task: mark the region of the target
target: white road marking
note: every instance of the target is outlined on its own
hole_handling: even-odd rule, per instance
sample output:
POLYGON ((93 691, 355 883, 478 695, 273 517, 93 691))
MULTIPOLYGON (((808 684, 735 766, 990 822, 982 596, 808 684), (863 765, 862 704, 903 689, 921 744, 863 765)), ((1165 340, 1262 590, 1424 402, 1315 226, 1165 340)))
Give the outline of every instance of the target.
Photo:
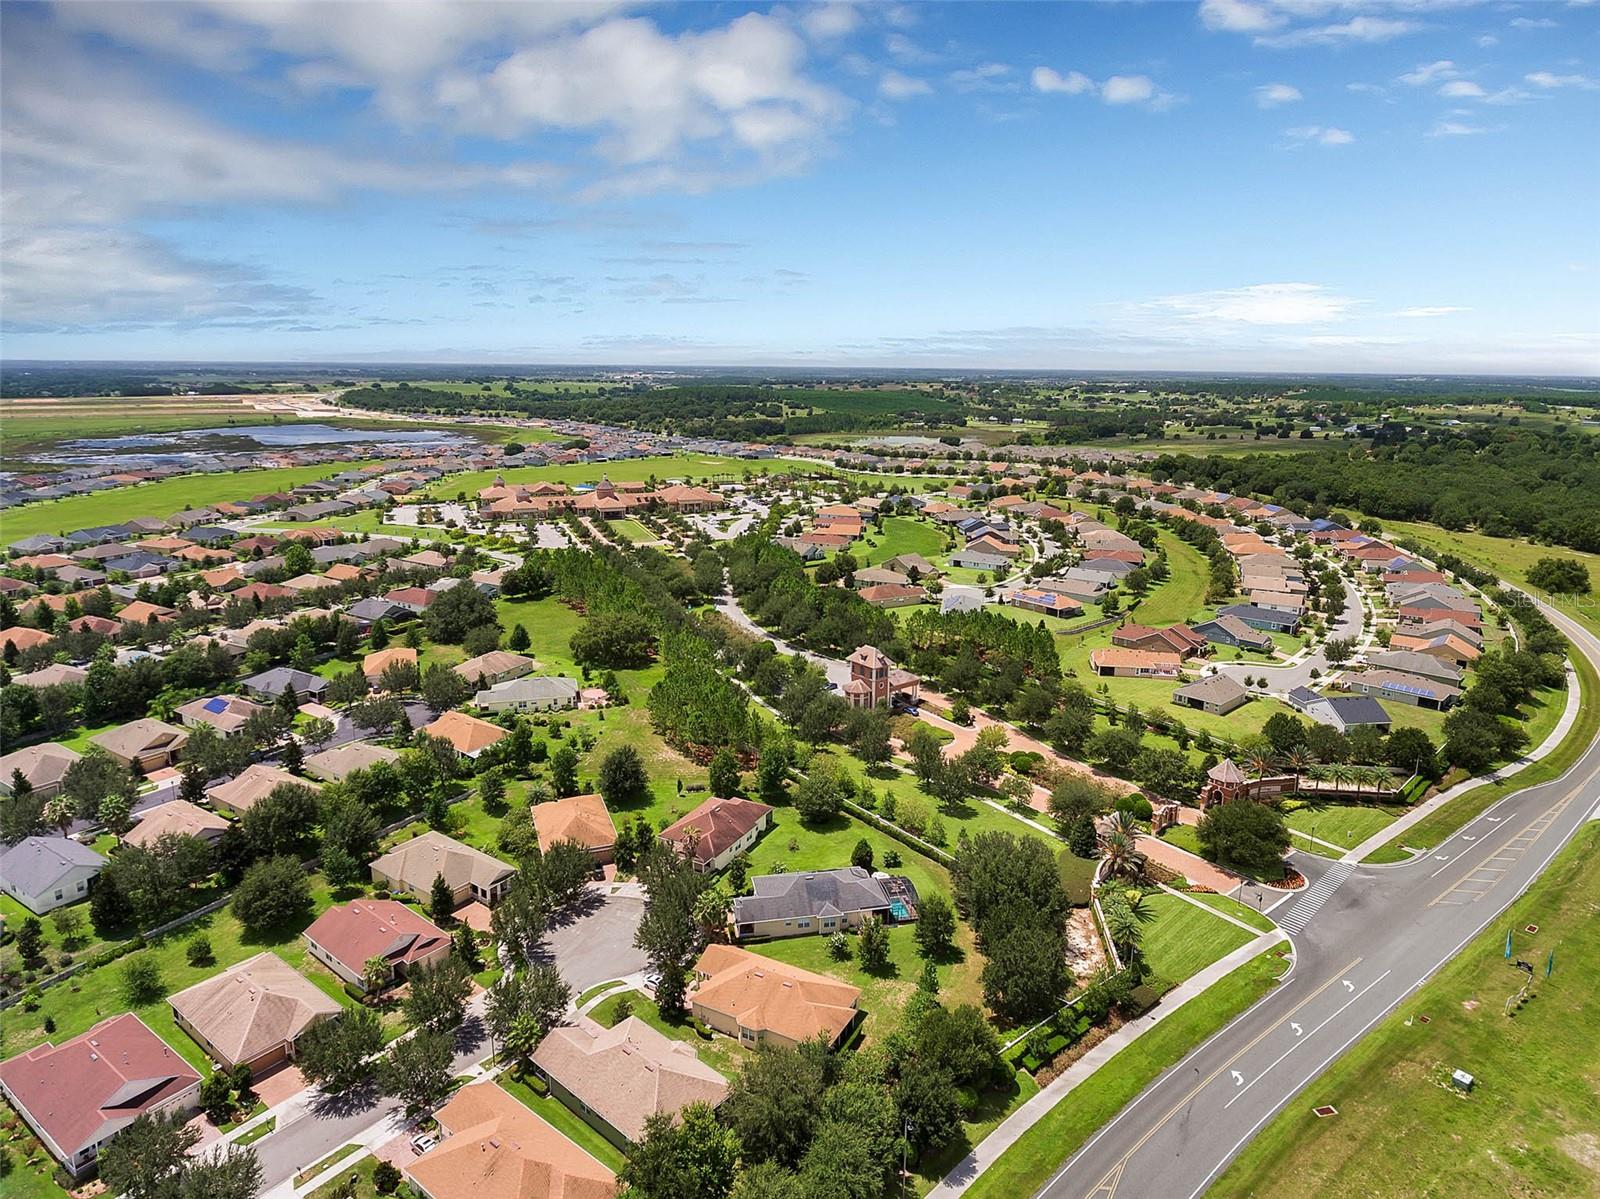
MULTIPOLYGON (((1312 1031, 1313 1036, 1350 1006, 1357 1002, 1389 975, 1393 971, 1387 970, 1315 1026, 1312 1031)), ((1229 1107, 1294 1051, 1304 1042, 1298 1040, 1275 1059, 1231 1099, 1224 1105, 1225 1109, 1229 1107)), ((1346 979, 1345 986, 1352 986, 1346 979)))
POLYGON ((1303 1032, 1302 1026, 1297 1023, 1291 1023, 1290 1027, 1291 1027, 1296 1037, 1302 1036, 1303 1032))
POLYGON ((1244 1085, 1244 1076, 1237 1070, 1233 1070, 1230 1072, 1236 1087, 1244 1085))
POLYGON ((1348 979, 1341 980, 1343 985, 1349 992, 1353 993, 1355 990, 1354 984, 1348 979))

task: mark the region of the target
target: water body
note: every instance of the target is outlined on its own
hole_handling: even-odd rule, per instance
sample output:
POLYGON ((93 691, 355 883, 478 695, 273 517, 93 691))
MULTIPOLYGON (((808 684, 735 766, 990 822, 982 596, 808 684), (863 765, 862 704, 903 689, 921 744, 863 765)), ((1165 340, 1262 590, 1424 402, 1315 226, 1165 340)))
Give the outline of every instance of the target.
POLYGON ((228 426, 217 428, 74 439, 39 460, 67 465, 96 464, 111 458, 130 467, 150 465, 200 465, 224 455, 341 444, 448 447, 466 445, 471 439, 439 429, 373 429, 343 428, 317 423, 228 426))

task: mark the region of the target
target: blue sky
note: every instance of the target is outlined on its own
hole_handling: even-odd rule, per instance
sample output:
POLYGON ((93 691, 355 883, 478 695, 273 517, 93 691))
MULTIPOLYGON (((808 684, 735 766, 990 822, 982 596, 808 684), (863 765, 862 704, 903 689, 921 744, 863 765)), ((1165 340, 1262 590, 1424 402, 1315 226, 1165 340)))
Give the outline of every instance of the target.
POLYGON ((1472 3, 1461 0, 1206 0, 1202 3, 694 5, 260 3, 3 5, 3 248, 0 283, 6 357, 794 365, 1025 368, 1600 373, 1600 5, 1472 3))

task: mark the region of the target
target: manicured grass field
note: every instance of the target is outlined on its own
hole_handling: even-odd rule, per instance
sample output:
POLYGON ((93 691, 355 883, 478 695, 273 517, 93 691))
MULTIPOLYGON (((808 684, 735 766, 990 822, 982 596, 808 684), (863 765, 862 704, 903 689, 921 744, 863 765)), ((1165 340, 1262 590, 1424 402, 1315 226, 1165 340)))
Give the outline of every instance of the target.
POLYGON ((381 1199, 373 1181, 373 1174, 379 1159, 367 1154, 311 1193, 309 1199, 381 1199), (356 1180, 353 1191, 343 1191, 346 1181, 353 1175, 356 1180))
POLYGON ((25 505, 0 513, 0 539, 8 542, 41 533, 52 534, 115 523, 140 516, 164 518, 183 510, 283 490, 349 470, 373 464, 371 459, 350 463, 183 476, 91 494, 25 505))
POLYGON ((901 554, 916 553, 936 563, 944 550, 947 541, 941 529, 929 521, 914 517, 894 516, 884 518, 884 531, 880 536, 869 531, 850 551, 862 565, 876 565, 901 554))
MULTIPOLYGON (((1303 808, 1288 814, 1285 819, 1289 827, 1317 838, 1350 849, 1391 825, 1404 809, 1350 804, 1329 804, 1303 808)), ((1318 847, 1296 842, 1299 847, 1314 850, 1318 847)))
POLYGON ((659 540, 657 536, 637 520, 632 518, 624 518, 607 522, 606 529, 614 535, 632 543, 653 542, 659 540))
POLYGON ((1251 940, 1251 934, 1175 896, 1164 893, 1146 895, 1142 905, 1152 914, 1152 921, 1144 926, 1142 949, 1153 975, 1149 984, 1159 991, 1166 991, 1251 940))
POLYGON ((1589 823, 1524 897, 1270 1123, 1207 1194, 1226 1197, 1272 1194, 1356 1194, 1381 1199, 1426 1195, 1498 1195, 1570 1197, 1597 1194, 1595 1081, 1600 1069, 1600 939, 1594 936, 1595 911, 1600 908, 1600 872, 1592 867, 1600 845, 1600 827, 1589 823), (1538 925, 1538 934, 1516 933, 1513 951, 1538 967, 1532 998, 1513 1018, 1504 1014, 1504 1003, 1524 979, 1503 959, 1506 930, 1538 925), (1478 1079, 1473 1093, 1464 1096, 1449 1085, 1448 1074, 1462 1068, 1478 1079), (1339 1108, 1337 1119, 1317 1119, 1309 1109, 1325 1103, 1339 1108), (1542 973, 1550 951, 1556 954, 1554 974, 1546 981, 1542 973))
POLYGON ((518 468, 502 471, 465 472, 443 478, 424 491, 428 498, 453 499, 462 492, 470 499, 500 476, 508 483, 529 483, 544 480, 568 484, 597 483, 605 476, 614 482, 687 479, 701 481, 715 476, 727 480, 738 480, 746 475, 790 470, 793 465, 774 461, 754 462, 733 458, 693 454, 653 456, 603 463, 518 468))
POLYGON ((1165 529, 1160 529, 1157 543, 1166 552, 1170 574, 1168 579, 1151 590, 1144 599, 1131 609, 1133 621, 1157 627, 1177 622, 1188 621, 1204 603, 1209 577, 1209 565, 1205 557, 1196 549, 1165 529))
POLYGON ((1214 909, 1226 913, 1263 932, 1271 932, 1275 925, 1268 917, 1246 904, 1220 894, 1203 892, 1189 892, 1190 897, 1214 909))
POLYGON ((1014 1199, 1035 1193, 1082 1144, 1157 1077, 1272 989, 1289 964, 1275 948, 1245 963, 1116 1054, 1049 1111, 966 1190, 967 1199, 1014 1199))

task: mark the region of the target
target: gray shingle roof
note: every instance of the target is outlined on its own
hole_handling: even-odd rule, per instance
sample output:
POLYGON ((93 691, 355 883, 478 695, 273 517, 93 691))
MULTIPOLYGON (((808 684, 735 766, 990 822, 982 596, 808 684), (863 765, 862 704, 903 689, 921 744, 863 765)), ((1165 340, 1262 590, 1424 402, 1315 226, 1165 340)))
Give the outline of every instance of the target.
POLYGON ((20 894, 37 895, 44 893, 71 869, 82 866, 97 868, 105 866, 107 859, 90 849, 65 837, 32 836, 23 839, 0 856, 0 874, 6 878, 8 885, 20 894))
POLYGON ((881 883, 859 866, 823 871, 760 876, 752 880, 755 894, 734 900, 733 915, 734 923, 743 923, 841 914, 862 911, 883 911, 888 909, 889 901, 881 883))

